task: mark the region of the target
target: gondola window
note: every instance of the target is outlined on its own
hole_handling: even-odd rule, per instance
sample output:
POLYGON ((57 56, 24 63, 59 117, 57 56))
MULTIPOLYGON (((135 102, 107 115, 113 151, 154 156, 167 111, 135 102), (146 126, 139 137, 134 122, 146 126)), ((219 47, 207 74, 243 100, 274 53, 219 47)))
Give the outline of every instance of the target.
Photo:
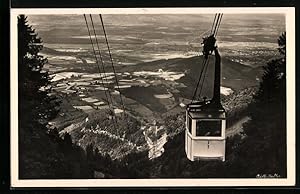
POLYGON ((222 122, 219 120, 197 120, 196 125, 196 136, 221 136, 221 126, 222 122))
POLYGON ((189 133, 192 133, 192 120, 188 115, 187 123, 188 121, 187 125, 188 123, 187 127, 188 126, 189 133))

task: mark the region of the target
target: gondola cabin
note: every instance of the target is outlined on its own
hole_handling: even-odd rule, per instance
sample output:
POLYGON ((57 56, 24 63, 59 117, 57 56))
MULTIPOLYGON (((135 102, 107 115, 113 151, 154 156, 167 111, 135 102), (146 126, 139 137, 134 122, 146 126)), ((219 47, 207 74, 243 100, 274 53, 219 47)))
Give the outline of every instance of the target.
MULTIPOLYGON (((208 60, 208 56, 214 52, 215 58, 214 86, 213 96, 211 100, 206 100, 206 98, 202 101, 193 102, 187 105, 186 112, 186 121, 185 144, 185 148, 186 154, 188 159, 192 161, 199 160, 220 160, 225 161, 225 151, 226 139, 225 135, 226 123, 226 115, 225 110, 222 106, 220 100, 220 87, 221 65, 221 59, 220 55, 216 46, 214 46, 216 42, 215 38, 213 35, 204 40, 204 65, 208 65, 207 60, 208 60)), ((194 95, 197 94, 197 86, 194 95)), ((198 79, 201 80, 201 77, 198 79)))
POLYGON ((190 104, 187 106, 186 117, 186 123, 185 144, 185 148, 186 154, 188 159, 192 161, 199 160, 204 160, 215 159, 225 161, 225 144, 226 114, 224 108, 221 106, 216 106, 213 102, 209 101, 204 101, 197 103, 190 104))

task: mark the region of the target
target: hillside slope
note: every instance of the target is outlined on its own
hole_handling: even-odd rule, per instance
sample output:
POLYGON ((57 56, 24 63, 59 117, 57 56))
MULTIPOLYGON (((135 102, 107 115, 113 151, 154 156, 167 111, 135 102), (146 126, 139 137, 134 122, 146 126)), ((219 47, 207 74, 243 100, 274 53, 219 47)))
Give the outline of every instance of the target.
MULTIPOLYGON (((190 98, 199 77, 202 68, 203 56, 194 56, 196 57, 184 58, 179 58, 164 60, 160 60, 149 62, 141 63, 136 65, 128 66, 117 66, 118 71, 123 72, 150 71, 155 72, 160 70, 184 73, 186 75, 178 80, 178 82, 182 83, 187 87, 180 89, 181 95, 186 98, 190 98)), ((222 57, 221 68, 221 73, 222 77, 221 81, 221 85, 232 89, 235 91, 258 85, 260 76, 261 77, 263 70, 261 67, 251 67, 238 62, 233 61, 227 57, 222 57)), ((210 56, 206 77, 204 84, 203 93, 210 97, 212 92, 213 84, 214 62, 214 56, 210 56)))

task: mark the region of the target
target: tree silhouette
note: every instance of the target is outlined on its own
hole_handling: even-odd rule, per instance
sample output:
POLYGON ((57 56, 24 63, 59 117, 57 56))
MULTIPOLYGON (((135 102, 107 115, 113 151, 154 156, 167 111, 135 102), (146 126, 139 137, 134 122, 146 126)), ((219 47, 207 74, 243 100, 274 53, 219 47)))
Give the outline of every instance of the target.
POLYGON ((40 120, 40 122, 45 122, 56 115, 59 109, 59 105, 60 101, 55 97, 47 95, 51 89, 50 82, 50 78, 48 72, 43 69, 44 66, 47 61, 48 60, 38 53, 43 49, 42 40, 31 26, 27 23, 27 17, 23 15, 19 15, 18 18, 18 70, 19 106, 19 115, 24 124, 28 124, 32 120, 40 120))
MULTIPOLYGON (((18 64, 19 72, 19 89, 24 97, 34 97, 38 93, 47 92, 45 91, 40 91, 40 87, 49 85, 49 76, 47 72, 43 71, 43 67, 47 60, 47 59, 38 54, 43 48, 42 40, 38 36, 34 29, 29 25, 27 21, 27 17, 21 14, 18 18, 18 58, 19 66, 18 64)), ((47 88, 44 89, 47 90, 47 88)))
POLYGON ((254 101, 249 105, 248 110, 252 121, 244 126, 244 130, 247 137, 241 147, 241 150, 248 150, 248 154, 244 154, 245 159, 249 159, 252 157, 251 161, 247 170, 255 176, 254 173, 279 174, 282 176, 286 176, 286 100, 286 70, 285 41, 286 39, 284 32, 278 39, 279 50, 280 56, 276 59, 271 60, 264 68, 264 73, 258 91, 254 96, 254 101))
POLYGON ((50 82, 50 78, 48 74, 43 68, 48 59, 39 54, 43 47, 42 40, 38 36, 34 29, 28 24, 27 19, 24 15, 18 15, 18 84, 19 94, 18 98, 19 102, 19 178, 92 178, 92 173, 87 171, 86 156, 84 152, 80 147, 73 144, 70 134, 66 134, 62 140, 58 132, 55 127, 49 127, 48 122, 58 114, 60 101, 56 96, 48 95, 51 90, 50 82))
POLYGON ((281 55, 284 56, 286 55, 286 32, 283 32, 279 38, 278 41, 279 48, 278 49, 281 55))

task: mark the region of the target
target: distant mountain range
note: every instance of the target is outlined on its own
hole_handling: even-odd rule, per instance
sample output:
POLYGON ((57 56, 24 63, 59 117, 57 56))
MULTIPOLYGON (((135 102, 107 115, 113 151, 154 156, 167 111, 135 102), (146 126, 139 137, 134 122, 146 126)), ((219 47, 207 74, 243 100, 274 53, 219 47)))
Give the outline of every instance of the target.
MULTIPOLYGON (((146 14, 131 15, 129 14, 103 15, 108 37, 114 58, 120 58, 119 63, 133 63, 166 58, 175 58, 167 56, 182 55, 191 52, 200 52, 201 48, 202 37, 209 34, 212 25, 214 14, 200 14, 160 14, 156 15, 146 14)), ((217 38, 221 51, 224 56, 230 56, 235 60, 242 60, 246 63, 252 64, 261 61, 261 57, 270 59, 276 51, 277 38, 285 29, 285 20, 284 15, 278 14, 224 14, 217 38)), ((29 15, 29 21, 39 34, 46 46, 53 49, 66 49, 83 48, 87 49, 92 53, 90 42, 83 15, 29 15)), ((98 15, 93 15, 96 32, 98 35, 101 50, 105 53, 106 49, 98 15)), ((91 28, 91 24, 89 19, 88 21, 91 28)))

